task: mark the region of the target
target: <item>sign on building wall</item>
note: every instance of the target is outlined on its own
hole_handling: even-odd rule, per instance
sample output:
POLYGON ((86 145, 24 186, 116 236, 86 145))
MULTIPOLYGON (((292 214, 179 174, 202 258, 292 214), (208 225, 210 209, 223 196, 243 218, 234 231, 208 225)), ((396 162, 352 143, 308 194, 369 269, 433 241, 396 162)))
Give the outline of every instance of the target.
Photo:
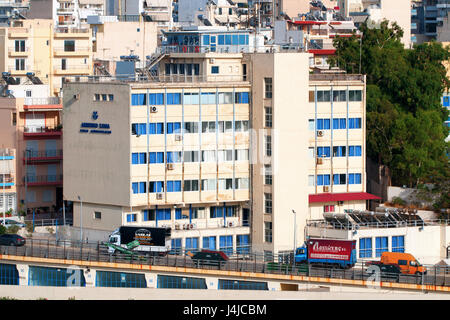
MULTIPOLYGON (((80 133, 88 133, 107 134, 111 134, 110 126, 111 125, 106 123, 88 122, 82 122, 80 126, 80 133)), ((94 121, 96 121, 99 117, 98 112, 94 110, 90 118, 94 121)))

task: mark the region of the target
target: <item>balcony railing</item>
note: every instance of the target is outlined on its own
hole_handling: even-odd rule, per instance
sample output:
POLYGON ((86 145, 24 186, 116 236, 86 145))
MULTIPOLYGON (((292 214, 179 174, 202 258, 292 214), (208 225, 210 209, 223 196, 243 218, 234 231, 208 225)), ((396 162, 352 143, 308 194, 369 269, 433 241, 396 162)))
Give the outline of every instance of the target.
POLYGON ((63 174, 58 174, 60 175, 29 175, 23 178, 23 182, 30 186, 52 185, 57 185, 62 184, 63 178, 63 174))
POLYGON ((352 74, 310 74, 309 77, 310 81, 364 81, 364 75, 352 74))
POLYGON ((44 98, 25 98, 24 101, 24 105, 30 106, 37 105, 60 105, 61 103, 61 99, 58 97, 48 97, 44 98))
POLYGON ((0 149, 0 159, 6 160, 13 159, 14 157, 14 152, 10 149, 4 148, 6 149, 0 149))
POLYGON ((24 127, 24 133, 46 133, 61 132, 62 128, 58 127, 24 127))
POLYGON ((65 82, 99 83, 106 82, 139 82, 174 83, 191 83, 214 82, 239 82, 237 81, 245 82, 249 81, 249 77, 244 75, 188 75, 165 75, 150 77, 137 75, 135 76, 127 76, 122 76, 79 76, 65 77, 65 82))
POLYGON ((24 158, 28 162, 32 162, 41 160, 46 161, 54 159, 54 160, 58 160, 62 159, 63 153, 64 152, 60 149, 57 149, 53 150, 41 150, 39 151, 31 150, 27 152, 25 150, 24 154, 24 158))
MULTIPOLYGON (((61 34, 62 33, 89 33, 89 29, 83 28, 85 29, 75 28, 56 28, 55 31, 55 33, 61 34)), ((75 22, 69 21, 65 21, 69 24, 73 24, 75 22)), ((61 24, 61 23, 62 22, 58 23, 61 24)))

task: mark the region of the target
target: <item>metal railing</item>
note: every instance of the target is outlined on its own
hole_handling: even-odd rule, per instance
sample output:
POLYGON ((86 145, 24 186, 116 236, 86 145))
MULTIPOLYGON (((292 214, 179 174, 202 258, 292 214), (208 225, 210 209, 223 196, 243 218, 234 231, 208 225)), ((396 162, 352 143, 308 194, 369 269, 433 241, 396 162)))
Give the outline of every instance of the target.
POLYGON ((427 220, 397 221, 373 222, 357 222, 359 223, 351 222, 340 222, 338 221, 334 222, 322 220, 307 220, 307 228, 331 229, 346 230, 352 230, 377 228, 389 228, 412 227, 418 227, 438 225, 450 225, 450 220, 436 219, 431 220, 427 220))
POLYGON ((38 133, 57 132, 61 132, 62 128, 58 127, 36 127, 32 126, 28 127, 26 126, 23 128, 25 133, 38 133))
POLYGON ((2 148, 4 149, 0 149, 0 157, 10 157, 14 156, 14 151, 13 153, 12 149, 6 148, 2 148))
POLYGON ((250 77, 243 75, 222 75, 218 76, 208 75, 163 75, 151 77, 140 75, 124 75, 122 76, 77 76, 65 77, 65 82, 69 83, 73 82, 78 83, 92 83, 115 82, 141 82, 172 83, 192 83, 215 82, 248 82, 250 77))
POLYGON ((63 150, 59 149, 55 149, 53 150, 40 150, 42 151, 29 150, 28 152, 24 151, 24 158, 28 160, 35 160, 32 158, 45 158, 62 157, 63 154, 63 150))
POLYGON ((26 219, 25 218, 24 223, 29 223, 33 225, 35 226, 33 227, 55 226, 69 225, 73 225, 73 219, 65 219, 65 222, 63 218, 59 218, 57 219, 26 219))
POLYGON ((63 179, 63 174, 58 174, 60 175, 30 175, 26 177, 23 178, 24 183, 31 184, 39 184, 58 183, 62 183, 63 179))
POLYGON ((58 97, 48 97, 44 98, 25 98, 24 101, 24 105, 60 105, 61 103, 61 99, 58 97))
MULTIPOLYGON (((427 273, 420 275, 386 272, 378 273, 376 278, 366 262, 362 260, 357 262, 352 268, 344 269, 334 266, 329 267, 305 264, 292 265, 292 254, 285 254, 271 255, 255 252, 251 252, 246 248, 228 255, 229 260, 222 262, 207 260, 193 260, 190 255, 194 250, 186 248, 179 248, 164 256, 138 254, 132 255, 117 253, 109 254, 106 246, 100 242, 59 241, 55 240, 40 240, 29 238, 23 246, 0 246, 0 254, 30 257, 38 257, 54 259, 120 263, 126 263, 161 266, 219 270, 241 272, 248 272, 272 274, 297 275, 326 278, 390 282, 434 286, 450 286, 450 266, 426 265, 427 273), (188 254, 172 254, 185 252, 188 254)), ((432 286, 426 290, 433 290, 432 286)))
POLYGON ((309 76, 309 80, 312 81, 364 81, 364 75, 352 74, 310 74, 309 76))
MULTIPOLYGON (((55 33, 89 33, 89 29, 83 28, 84 29, 78 28, 69 28, 66 27, 62 28, 57 28, 55 29, 55 33)), ((73 22, 69 23, 72 24, 73 22)), ((61 22, 58 23, 61 24, 61 22)))

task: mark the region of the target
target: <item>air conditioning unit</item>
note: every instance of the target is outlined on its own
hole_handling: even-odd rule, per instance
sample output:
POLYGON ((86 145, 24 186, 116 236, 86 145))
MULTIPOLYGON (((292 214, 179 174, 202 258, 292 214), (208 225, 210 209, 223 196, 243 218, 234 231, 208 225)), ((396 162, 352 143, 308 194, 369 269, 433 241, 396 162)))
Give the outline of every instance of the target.
POLYGON ((163 198, 163 193, 157 193, 156 196, 157 201, 158 200, 162 200, 163 198))
POLYGON ((344 203, 344 201, 338 201, 337 204, 339 205, 343 205, 344 203))
POLYGON ((214 64, 215 63, 215 59, 214 58, 210 58, 210 62, 209 60, 210 64, 214 64))
POLYGON ((323 137, 324 133, 322 130, 318 130, 320 131, 317 131, 317 136, 319 137, 323 137))
POLYGON ((177 223, 175 226, 175 230, 179 230, 180 228, 180 227, 177 223))
POLYGON ((72 97, 76 100, 79 100, 80 98, 80 94, 76 94, 72 97))
POLYGON ((175 134, 175 141, 181 141, 182 140, 182 136, 177 134, 176 136, 175 134))
POLYGON ((321 158, 317 158, 317 164, 323 164, 323 159, 321 158))
POLYGON ((158 108, 155 106, 151 106, 150 108, 150 112, 153 113, 154 113, 158 112, 158 108))
POLYGON ((189 227, 189 229, 194 229, 194 225, 192 224, 190 224, 189 227))
POLYGON ((167 170, 173 170, 174 168, 172 163, 168 163, 167 166, 166 164, 167 170))
POLYGON ((329 186, 324 186, 323 189, 324 192, 329 192, 329 186))

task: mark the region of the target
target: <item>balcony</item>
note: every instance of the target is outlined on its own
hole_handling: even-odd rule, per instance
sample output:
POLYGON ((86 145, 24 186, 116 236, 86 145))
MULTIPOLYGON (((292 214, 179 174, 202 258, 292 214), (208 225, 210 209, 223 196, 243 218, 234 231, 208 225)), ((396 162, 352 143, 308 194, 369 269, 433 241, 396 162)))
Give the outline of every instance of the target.
POLYGON ((14 178, 12 177, 7 177, 3 178, 3 176, 4 175, 0 176, 0 188, 3 187, 10 187, 14 186, 14 178))
POLYGON ((87 75, 91 74, 91 67, 88 65, 74 65, 66 66, 63 69, 61 65, 58 66, 54 66, 54 73, 57 75, 87 75))
POLYGON ((26 76, 26 75, 29 71, 30 73, 31 67, 29 64, 25 64, 22 69, 17 70, 16 67, 16 65, 8 65, 8 72, 12 74, 10 75, 15 75, 26 76))
POLYGON ((62 106, 61 99, 58 97, 49 97, 45 98, 25 98, 24 101, 24 105, 23 107, 25 111, 37 110, 44 111, 62 110, 62 106))
MULTIPOLYGON (((54 37, 57 38, 89 38, 90 36, 89 29, 82 29, 67 27, 61 27, 56 29, 55 30, 54 37)), ((75 23, 71 21, 69 21, 65 22, 69 25, 71 25, 75 23)), ((62 22, 59 22, 60 25, 62 25, 62 22)))
POLYGON ((33 139, 37 139, 41 138, 46 139, 57 139, 61 137, 62 133, 62 127, 53 127, 55 128, 47 127, 24 127, 24 137, 26 138, 33 139))
POLYGON ((16 47, 9 47, 8 50, 8 55, 11 57, 27 57, 29 54, 30 48, 28 47, 26 47, 24 51, 18 51, 17 52, 16 47))
POLYGON ((91 52, 90 47, 81 47, 77 46, 74 51, 66 51, 64 47, 57 47, 53 49, 54 51, 54 56, 57 57, 66 57, 64 56, 71 57, 76 57, 89 56, 91 52))
POLYGON ((13 160, 14 158, 14 154, 12 150, 10 149, 0 149, 0 160, 13 160))
POLYGON ((30 175, 23 178, 24 184, 25 182, 27 186, 41 186, 58 185, 62 185, 63 180, 63 176, 64 175, 61 174, 57 175, 30 175))
POLYGON ((27 28, 9 28, 8 33, 8 37, 11 38, 28 38, 29 36, 29 29, 27 28))
POLYGON ((58 162, 62 160, 63 158, 63 151, 60 149, 57 149, 53 150, 48 150, 36 151, 32 150, 27 152, 24 152, 24 158, 23 162, 29 164, 44 164, 52 162, 58 162))

